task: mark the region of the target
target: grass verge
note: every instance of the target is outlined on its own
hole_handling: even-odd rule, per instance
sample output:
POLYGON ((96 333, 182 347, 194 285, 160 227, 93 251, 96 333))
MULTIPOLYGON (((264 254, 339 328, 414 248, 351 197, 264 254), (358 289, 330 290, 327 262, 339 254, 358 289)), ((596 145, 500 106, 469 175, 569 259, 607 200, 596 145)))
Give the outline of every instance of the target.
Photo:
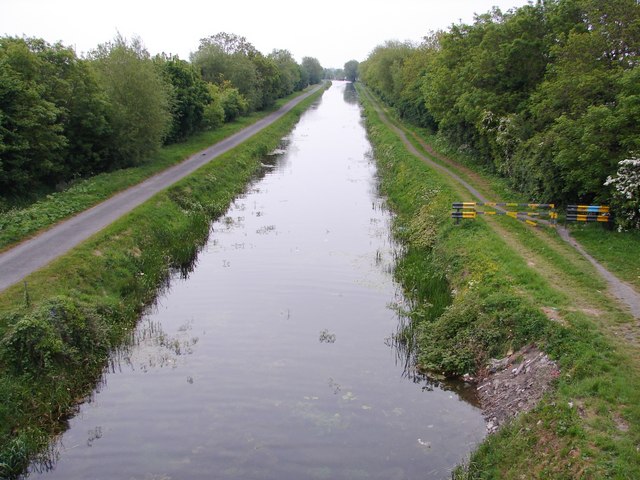
POLYGON ((527 226, 506 219, 482 220, 455 225, 449 218, 451 201, 458 200, 460 189, 446 177, 430 169, 421 161, 408 153, 404 144, 380 119, 362 94, 367 128, 381 176, 381 187, 396 215, 394 231, 411 255, 401 261, 397 274, 414 306, 410 314, 415 337, 418 365, 424 369, 450 375, 474 373, 483 368, 490 357, 499 357, 528 344, 535 344, 559 362, 562 374, 555 382, 555 389, 531 412, 521 415, 497 433, 489 436, 471 456, 468 463, 454 472, 455 478, 622 478, 640 478, 640 360, 634 350, 611 338, 607 326, 612 323, 630 321, 624 314, 608 305, 604 294, 593 289, 599 284, 588 264, 563 247, 552 233, 533 233, 527 226), (452 302, 439 314, 433 311, 429 286, 433 276, 440 276, 449 286, 452 302), (562 321, 553 321, 543 313, 542 306, 551 305, 562 313, 562 321), (591 302, 602 304, 597 317, 578 306, 591 302), (546 259, 549 271, 533 264, 546 259), (550 281, 554 274, 561 275, 556 283, 550 281))
POLYGON ((101 174, 85 179, 79 180, 63 191, 52 193, 24 208, 14 208, 0 213, 0 252, 50 227, 59 222, 91 207, 117 193, 141 182, 157 173, 178 163, 196 153, 236 133, 270 114, 303 92, 298 92, 277 101, 272 108, 243 117, 212 131, 198 133, 184 142, 163 147, 142 165, 101 174))
POLYGON ((597 260, 618 277, 632 285, 640 292, 640 231, 617 232, 608 230, 597 224, 589 224, 585 225, 576 225, 571 228, 571 235, 597 260))
POLYGON ((282 118, 238 147, 216 159, 139 207, 69 253, 26 278, 27 288, 17 285, 0 294, 0 405, 0 478, 15 478, 35 457, 46 465, 50 460, 48 447, 51 436, 59 432, 76 404, 89 394, 100 377, 108 353, 135 324, 144 308, 153 302, 159 287, 164 285, 173 270, 189 271, 197 251, 206 242, 210 221, 224 213, 230 203, 261 169, 261 158, 276 147, 297 121, 302 112, 322 94, 322 90, 307 99, 282 118))

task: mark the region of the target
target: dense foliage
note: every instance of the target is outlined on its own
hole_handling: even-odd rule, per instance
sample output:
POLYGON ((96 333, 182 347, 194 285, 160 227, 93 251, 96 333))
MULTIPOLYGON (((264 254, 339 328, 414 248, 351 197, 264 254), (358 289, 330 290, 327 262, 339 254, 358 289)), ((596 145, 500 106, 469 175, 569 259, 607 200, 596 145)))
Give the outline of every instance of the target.
POLYGON ((350 60, 344 64, 344 75, 346 80, 353 82, 357 81, 358 75, 358 70, 359 62, 355 60, 350 60))
POLYGON ((243 37, 225 33, 220 33, 202 40, 190 63, 175 56, 160 55, 152 58, 139 39, 127 40, 118 35, 113 41, 100 45, 84 58, 78 57, 74 50, 59 43, 53 45, 36 38, 0 37, 0 210, 14 202, 36 197, 40 193, 63 188, 77 178, 143 163, 163 144, 179 142, 199 131, 217 128, 243 114, 272 106, 276 100, 320 81, 323 70, 316 58, 305 57, 299 65, 287 50, 275 50, 266 57, 243 37))
POLYGON ((640 71, 637 66, 640 49, 640 5, 634 0, 544 0, 504 13, 497 9, 476 17, 474 23, 454 25, 448 30, 432 34, 420 45, 390 41, 376 48, 359 67, 360 78, 397 109, 403 117, 432 130, 485 167, 509 178, 514 187, 528 194, 532 200, 559 203, 592 202, 610 203, 613 190, 606 182, 607 177, 615 174, 619 161, 633 157, 640 146, 640 133, 637 128, 640 118, 640 71))
POLYGON ((631 158, 620 161, 616 174, 607 178, 606 185, 610 185, 614 187, 612 198, 612 205, 618 214, 617 223, 621 229, 635 229, 640 230, 640 159, 636 158, 631 158))
POLYGON ((141 163, 147 155, 161 146, 171 127, 173 103, 171 84, 163 78, 161 70, 156 66, 138 39, 128 44, 123 38, 117 38, 114 42, 101 45, 90 54, 91 65, 97 76, 98 82, 106 96, 108 104, 108 122, 110 130, 110 142, 108 155, 112 167, 124 167, 141 163))

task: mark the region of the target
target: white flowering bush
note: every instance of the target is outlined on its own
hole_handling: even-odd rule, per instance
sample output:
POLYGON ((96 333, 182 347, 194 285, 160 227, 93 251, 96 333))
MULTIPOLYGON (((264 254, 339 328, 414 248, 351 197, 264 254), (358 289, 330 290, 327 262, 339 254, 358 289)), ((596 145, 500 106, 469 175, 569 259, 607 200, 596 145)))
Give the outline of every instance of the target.
POLYGON ((640 158, 633 157, 619 162, 617 172, 615 176, 609 176, 604 184, 613 188, 612 197, 612 206, 619 230, 640 229, 640 158))

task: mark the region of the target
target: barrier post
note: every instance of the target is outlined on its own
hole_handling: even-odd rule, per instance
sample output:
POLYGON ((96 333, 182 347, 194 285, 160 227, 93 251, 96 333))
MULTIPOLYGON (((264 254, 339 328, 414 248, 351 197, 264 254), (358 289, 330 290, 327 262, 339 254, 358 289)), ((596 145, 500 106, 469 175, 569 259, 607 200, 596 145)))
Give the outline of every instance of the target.
POLYGON ((450 216, 456 219, 456 224, 460 224, 460 219, 474 219, 479 215, 506 215, 532 226, 536 226, 539 224, 530 219, 543 216, 548 216, 550 220, 549 225, 556 226, 558 215, 555 208, 555 204, 504 203, 484 202, 453 202, 452 207, 453 211, 450 216), (523 207, 536 210, 547 209, 549 212, 533 211, 509 211, 497 210, 497 207, 523 207), (495 210, 478 210, 476 206, 492 207, 495 210), (472 211, 464 211, 468 209, 472 211))
POLYGON ((611 219, 609 206, 599 205, 567 205, 565 220, 565 224, 568 222, 590 222, 609 223, 611 219))

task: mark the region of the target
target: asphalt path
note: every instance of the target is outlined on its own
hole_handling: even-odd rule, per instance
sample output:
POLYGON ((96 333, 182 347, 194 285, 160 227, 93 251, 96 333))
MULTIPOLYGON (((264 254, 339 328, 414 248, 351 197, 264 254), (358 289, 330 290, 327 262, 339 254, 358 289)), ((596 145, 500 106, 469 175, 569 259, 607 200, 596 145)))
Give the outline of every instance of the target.
POLYGON ((212 160, 239 145, 281 117, 303 100, 322 87, 318 86, 294 99, 273 113, 235 134, 195 154, 179 164, 169 168, 89 209, 0 254, 0 292, 17 283, 31 273, 43 267, 67 252, 146 201, 154 195, 170 186, 212 160))

